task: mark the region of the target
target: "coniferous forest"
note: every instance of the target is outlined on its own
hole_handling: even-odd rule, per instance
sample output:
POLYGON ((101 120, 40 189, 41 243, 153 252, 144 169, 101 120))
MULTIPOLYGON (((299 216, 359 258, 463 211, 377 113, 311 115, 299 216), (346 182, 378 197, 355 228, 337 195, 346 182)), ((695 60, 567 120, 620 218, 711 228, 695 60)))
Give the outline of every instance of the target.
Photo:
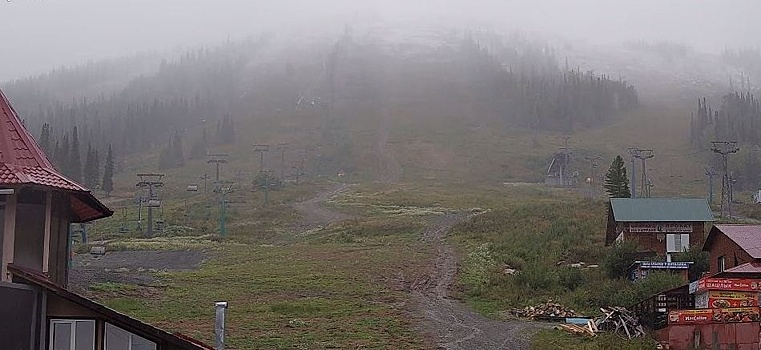
POLYGON ((227 42, 215 48, 192 50, 172 59, 164 59, 150 69, 151 58, 140 56, 109 63, 97 63, 10 82, 3 87, 12 99, 29 129, 33 131, 55 163, 66 175, 98 187, 103 157, 111 146, 118 166, 120 157, 155 149, 159 150, 157 169, 182 167, 186 159, 203 157, 211 145, 235 142, 235 123, 243 118, 280 115, 311 107, 323 121, 324 143, 341 145, 346 136, 342 121, 362 115, 379 115, 400 105, 411 117, 440 113, 478 119, 503 128, 524 128, 572 133, 575 129, 593 127, 612 121, 620 114, 638 107, 638 97, 635 88, 622 79, 560 65, 553 49, 525 40, 518 36, 504 37, 481 33, 448 36, 435 45, 410 47, 400 44, 389 50, 389 44, 355 37, 349 31, 335 41, 316 44, 301 55, 273 54, 266 38, 227 42), (92 94, 92 86, 108 86, 98 94, 92 94), (130 65, 140 67, 131 70, 117 67, 130 65))

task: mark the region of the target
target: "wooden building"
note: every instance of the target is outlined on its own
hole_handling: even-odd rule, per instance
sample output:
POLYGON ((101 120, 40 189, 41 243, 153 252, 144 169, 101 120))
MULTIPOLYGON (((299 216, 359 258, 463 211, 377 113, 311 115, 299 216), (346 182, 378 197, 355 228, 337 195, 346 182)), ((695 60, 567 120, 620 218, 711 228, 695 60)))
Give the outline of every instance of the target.
POLYGON ((703 250, 709 252, 710 258, 710 273, 715 274, 731 270, 736 272, 743 271, 750 273, 760 271, 756 266, 761 263, 761 225, 715 225, 711 230, 703 246, 703 250), (743 266, 739 269, 734 268, 743 266))
POLYGON ((86 222, 110 216, 114 213, 104 205, 86 188, 59 173, 24 127, 4 94, 0 90, 0 238, 2 270, 0 280, 0 348, 16 350, 47 349, 56 350, 102 349, 149 350, 176 349, 208 349, 209 347, 189 338, 171 334, 136 320, 68 291, 68 259, 70 251, 69 224, 86 222))
POLYGON ((701 246, 703 242, 706 224, 715 221, 712 212, 706 200, 702 199, 641 198, 612 198, 609 205, 606 235, 606 245, 610 245, 617 241, 627 241, 636 243, 640 252, 654 254, 667 257, 672 253, 683 251, 695 245, 701 246))

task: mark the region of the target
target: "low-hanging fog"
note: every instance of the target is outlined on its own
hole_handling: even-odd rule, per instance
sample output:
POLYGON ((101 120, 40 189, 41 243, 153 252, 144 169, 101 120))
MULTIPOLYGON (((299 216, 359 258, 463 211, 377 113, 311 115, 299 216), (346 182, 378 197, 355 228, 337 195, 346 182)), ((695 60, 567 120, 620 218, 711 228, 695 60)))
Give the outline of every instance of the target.
POLYGON ((228 38, 237 39, 264 33, 275 34, 280 41, 308 34, 341 32, 345 26, 377 26, 407 28, 412 32, 422 27, 435 27, 460 29, 485 28, 507 32, 518 30, 524 33, 589 44, 618 44, 629 41, 671 41, 691 46, 698 50, 715 52, 728 47, 756 47, 760 43, 757 34, 761 26, 757 19, 761 14, 761 3, 753 0, 735 1, 706 1, 676 0, 672 1, 548 0, 539 1, 491 0, 476 1, 454 0, 373 0, 361 1, 339 0, 312 1, 302 0, 269 1, 253 0, 166 0, 158 1, 140 0, 118 1, 79 0, 8 0, 0 3, 0 31, 4 45, 0 57, 0 81, 41 73, 56 67, 74 65, 105 58, 214 44, 228 38))

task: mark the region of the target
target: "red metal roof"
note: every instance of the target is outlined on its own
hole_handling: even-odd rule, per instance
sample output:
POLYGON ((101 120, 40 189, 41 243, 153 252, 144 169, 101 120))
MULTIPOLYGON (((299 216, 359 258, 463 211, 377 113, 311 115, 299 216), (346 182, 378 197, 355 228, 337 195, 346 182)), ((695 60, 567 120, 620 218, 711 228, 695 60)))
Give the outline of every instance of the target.
POLYGON ((58 172, 37 143, 23 125, 4 93, 0 89, 0 185, 37 185, 70 191, 80 192, 75 196, 79 199, 79 205, 72 203, 77 222, 85 222, 109 216, 114 213, 95 198, 87 188, 67 178, 58 172))
POLYGON ((727 269, 723 272, 727 273, 761 273, 761 263, 757 262, 748 262, 750 263, 745 263, 735 267, 727 269))
POLYGON ((737 244, 741 248, 749 254, 752 258, 757 259, 761 258, 761 225, 714 225, 714 227, 709 234, 703 250, 707 250, 715 235, 714 231, 716 230, 722 233, 737 244))

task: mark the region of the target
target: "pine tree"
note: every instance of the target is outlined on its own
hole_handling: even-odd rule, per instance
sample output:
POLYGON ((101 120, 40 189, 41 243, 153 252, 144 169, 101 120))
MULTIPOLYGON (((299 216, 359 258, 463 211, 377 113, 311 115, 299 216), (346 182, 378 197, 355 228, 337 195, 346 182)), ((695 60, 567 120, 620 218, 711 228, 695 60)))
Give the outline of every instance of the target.
POLYGON ((184 167, 184 155, 182 143, 182 137, 180 132, 176 131, 175 133, 173 146, 171 152, 173 157, 172 164, 177 167, 184 167))
POLYGON ((93 188, 97 188, 100 184, 100 169, 99 154, 98 150, 94 149, 93 150, 93 161, 92 172, 91 174, 93 183, 92 183, 91 187, 93 188))
POLYGON ((613 161, 605 176, 605 182, 604 186, 606 191, 611 198, 631 198, 631 193, 629 187, 629 181, 623 159, 619 154, 613 161))
POLYGON ((70 148, 68 134, 64 133, 63 141, 62 141, 58 156, 59 167, 63 174, 71 177, 71 168, 69 160, 70 154, 70 148))
POLYGON ((111 143, 109 145, 105 163, 102 184, 102 189, 106 194, 106 196, 110 196, 110 195, 113 190, 113 183, 114 161, 111 143))
POLYGON ((94 175, 95 171, 94 156, 94 151, 90 142, 88 145, 83 171, 83 177, 85 185, 90 188, 94 188, 97 177, 94 175))
POLYGON ((45 154, 52 157, 51 141, 50 132, 50 125, 47 123, 43 123, 41 133, 39 141, 40 146, 45 154))
POLYGON ((70 176, 76 181, 83 181, 82 174, 82 168, 80 148, 78 137, 78 130, 76 125, 72 129, 72 136, 71 151, 69 159, 70 169, 70 176))

